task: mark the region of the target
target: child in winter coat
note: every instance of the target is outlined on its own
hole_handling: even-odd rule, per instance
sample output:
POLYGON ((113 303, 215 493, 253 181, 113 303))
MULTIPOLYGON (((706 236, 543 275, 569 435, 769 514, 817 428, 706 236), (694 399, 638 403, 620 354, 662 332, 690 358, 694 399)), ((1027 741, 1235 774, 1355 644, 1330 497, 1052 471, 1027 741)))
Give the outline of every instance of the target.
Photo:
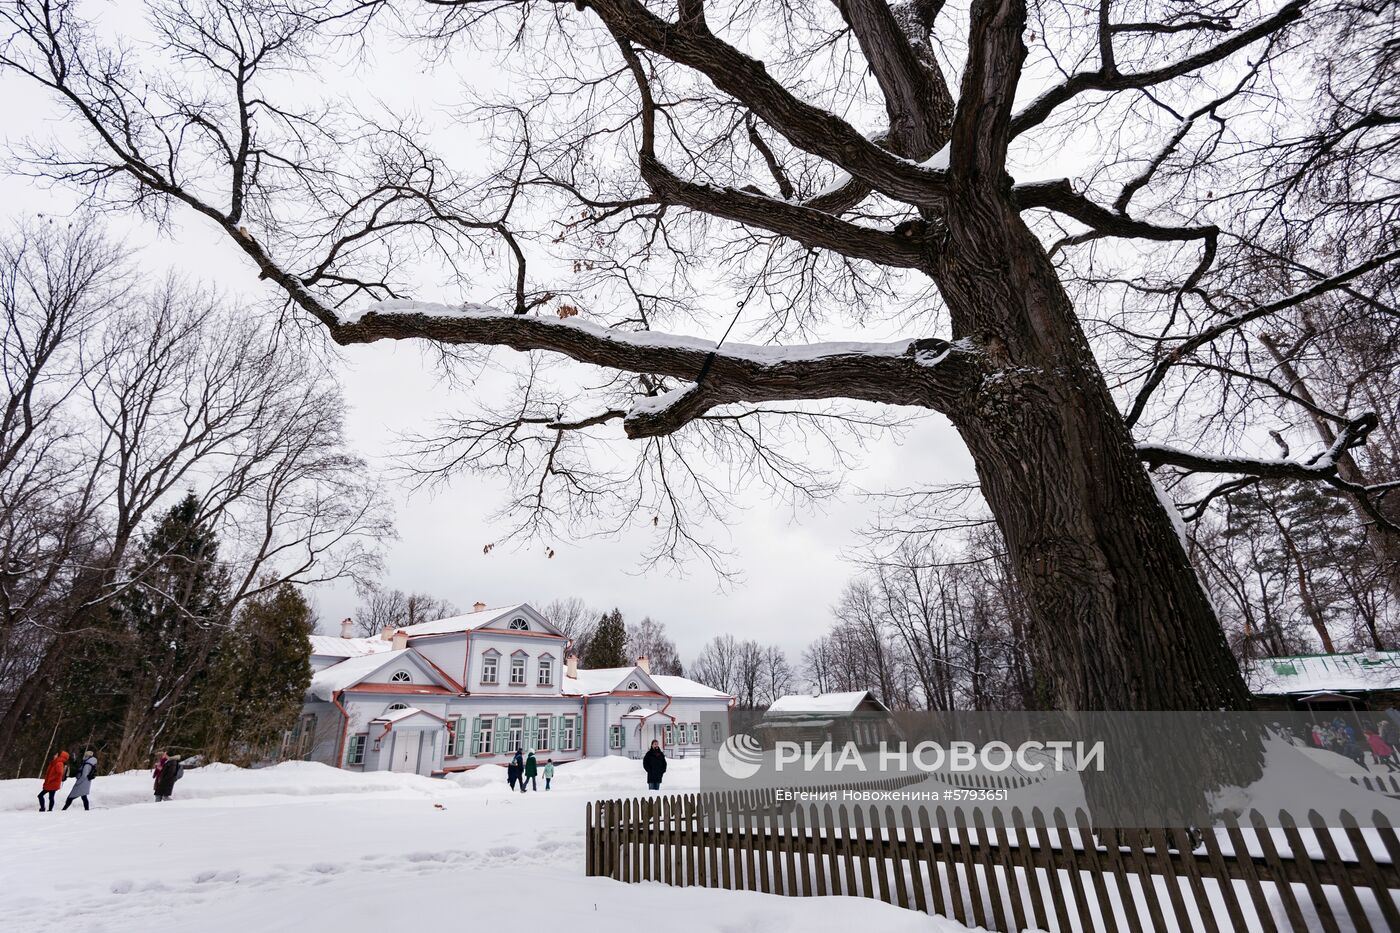
POLYGON ((46 811, 45 798, 47 794, 47 811, 52 812, 55 808, 55 793, 61 786, 66 776, 66 764, 69 758, 68 751, 60 751, 49 763, 45 772, 43 786, 38 796, 41 813, 46 811))
POLYGON ((552 759, 548 759, 544 767, 543 772, 546 783, 546 791, 550 790, 552 779, 554 775, 555 768, 552 762, 552 759))
POLYGON ((536 757, 532 749, 525 761, 524 768, 524 775, 521 781, 521 787, 523 793, 525 791, 527 782, 532 790, 538 790, 537 779, 538 766, 536 757))
POLYGON ((1367 731, 1365 736, 1373 757, 1374 763, 1379 764, 1384 763, 1390 772, 1398 771, 1395 759, 1395 750, 1376 732, 1367 731))
POLYGON ((169 759, 168 754, 162 751, 154 768, 153 773, 153 792, 156 800, 161 802, 162 798, 160 790, 160 779, 162 771, 169 759))
POLYGON ((166 760, 161 768, 154 787, 156 799, 160 801, 167 801, 171 799, 175 782, 183 775, 183 770, 179 756, 171 756, 166 760))

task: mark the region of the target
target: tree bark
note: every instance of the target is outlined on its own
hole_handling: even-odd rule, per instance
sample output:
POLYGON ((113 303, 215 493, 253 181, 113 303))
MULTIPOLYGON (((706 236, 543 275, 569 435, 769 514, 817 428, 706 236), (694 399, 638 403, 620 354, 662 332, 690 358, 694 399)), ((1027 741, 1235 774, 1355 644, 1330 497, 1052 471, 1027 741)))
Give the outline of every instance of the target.
POLYGON ((948 412, 973 455, 983 492, 1000 528, 1034 622, 1031 635, 1038 668, 1047 674, 1053 701, 1062 708, 1088 710, 1243 709, 1248 693, 1211 605, 1187 557, 1185 546, 1134 449, 1133 441, 1044 249, 1014 209, 1009 192, 968 186, 948 214, 948 249, 941 251, 931 272, 950 307, 955 339, 969 338, 983 350, 988 373, 975 393, 948 412))

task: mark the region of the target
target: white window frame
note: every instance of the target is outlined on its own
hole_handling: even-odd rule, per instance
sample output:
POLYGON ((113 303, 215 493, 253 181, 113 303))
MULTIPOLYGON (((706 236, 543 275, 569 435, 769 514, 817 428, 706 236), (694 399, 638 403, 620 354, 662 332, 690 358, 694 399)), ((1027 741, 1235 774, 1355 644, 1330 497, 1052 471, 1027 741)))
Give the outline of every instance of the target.
POLYGON ((492 753, 497 717, 482 716, 475 753, 478 756, 492 753))
POLYGON ((497 684, 499 676, 499 657, 494 654, 487 654, 483 656, 483 667, 481 681, 484 684, 497 684))
POLYGON ((350 736, 346 754, 346 764, 359 766, 364 764, 368 737, 367 733, 358 733, 350 736))
POLYGON ((609 748, 613 750, 621 750, 625 749, 625 726, 618 724, 610 726, 609 732, 609 748))
POLYGON ((514 686, 522 686, 526 684, 526 674, 527 658, 523 656, 515 656, 510 659, 509 685, 514 686))
POLYGON ((577 716, 570 715, 565 717, 564 726, 563 750, 573 750, 577 748, 577 716))
POLYGON ((528 623, 523 617, 518 617, 511 620, 508 626, 508 630, 517 631, 528 631, 529 627, 528 623))
POLYGON ((388 706, 385 711, 385 716, 389 713, 411 708, 407 703, 397 702, 388 706))
POLYGON ((540 658, 537 663, 537 686, 548 687, 553 686, 552 670, 553 670, 552 658, 540 658))
POLYGON ((523 750, 524 716, 510 716, 507 720, 507 731, 508 738, 507 747, 507 753, 513 755, 516 750, 523 750))
POLYGON ((394 672, 389 679, 389 683, 412 683, 412 677, 408 670, 401 669, 394 672))
POLYGON ((701 723, 693 721, 690 725, 690 745, 701 745, 701 723))
POLYGON ((538 715, 536 719, 536 726, 534 747, 536 751, 550 751, 550 728, 553 717, 549 715, 538 715))
POLYGON ((628 682, 626 689, 636 691, 641 689, 640 683, 635 680, 628 682))
POLYGON ((673 727, 674 745, 683 745, 687 744, 687 723, 676 723, 673 727))

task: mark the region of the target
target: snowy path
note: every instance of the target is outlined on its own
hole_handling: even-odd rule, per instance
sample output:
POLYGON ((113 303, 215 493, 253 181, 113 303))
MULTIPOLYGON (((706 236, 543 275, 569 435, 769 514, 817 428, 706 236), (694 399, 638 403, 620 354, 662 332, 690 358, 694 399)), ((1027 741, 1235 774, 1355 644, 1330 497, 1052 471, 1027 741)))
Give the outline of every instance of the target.
MULTIPOLYGON (((553 792, 510 795, 496 769, 454 782, 385 774, 360 776, 302 763, 254 772, 216 766, 187 773, 171 803, 150 803, 147 774, 101 775, 94 784, 93 812, 37 813, 38 780, 0 781, 0 928, 35 932, 76 928, 95 933, 186 927, 208 933, 281 930, 395 933, 404 925, 524 925, 545 930, 622 931, 635 930, 820 933, 875 928, 890 932, 962 930, 961 925, 853 898, 790 898, 649 884, 631 885, 583 877, 583 806, 588 799, 637 792, 637 762, 607 760, 560 767, 553 792)), ((667 790, 694 790, 695 762, 676 762, 667 790)))

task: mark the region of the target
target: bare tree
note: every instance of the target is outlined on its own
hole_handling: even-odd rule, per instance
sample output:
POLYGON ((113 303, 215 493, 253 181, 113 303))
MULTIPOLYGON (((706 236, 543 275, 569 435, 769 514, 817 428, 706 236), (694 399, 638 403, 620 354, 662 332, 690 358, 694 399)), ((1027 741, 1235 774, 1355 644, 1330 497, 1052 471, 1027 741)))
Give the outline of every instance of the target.
POLYGON ((587 649, 588 642, 600 613, 588 607, 580 597, 566 597, 552 600, 543 607, 541 611, 569 640, 569 652, 575 656, 582 657, 587 649))
POLYGON ((376 586, 370 586, 362 592, 362 601, 355 613, 356 630, 364 637, 379 635, 385 628, 397 628, 445 618, 458 614, 460 610, 452 602, 424 593, 405 594, 402 590, 389 590, 376 586))
POLYGON ((764 649, 758 701, 759 705, 766 707, 792 691, 795 680, 795 673, 784 652, 779 646, 769 646, 764 649))
POLYGON ((641 622, 627 627, 627 638, 629 654, 634 657, 646 656, 652 673, 679 676, 685 674, 674 642, 666 635, 665 625, 648 616, 643 618, 641 622))
POLYGON ((692 675, 698 681, 727 694, 736 695, 739 688, 738 666, 739 644, 732 634, 717 635, 707 643, 690 667, 692 675))
MULTIPOLYGON (((44 383, 45 425, 28 433, 28 453, 12 458, 0 478, 7 523, 28 509, 31 527, 45 526, 43 565, 12 566, 6 585, 9 609, 0 648, 5 706, 0 715, 0 756, 10 756, 25 724, 34 717, 71 657, 91 639, 121 639, 109 624, 109 607, 126 591, 148 587, 160 555, 144 561, 132 546, 148 523, 174 499, 193 492, 198 523, 216 530, 229 583, 225 611, 282 583, 368 578, 378 567, 377 542, 392 531, 381 495, 362 462, 346 451, 339 386, 267 317, 247 309, 222 307, 217 297, 167 281, 139 290, 124 285, 119 252, 86 230, 47 241, 29 236, 30 249, 7 244, 5 281, 48 281, 46 288, 21 299, 24 313, 51 323, 61 320, 60 305, 100 308, 81 326, 68 327, 49 359, 63 359, 60 382, 44 383), (33 465, 59 468, 50 481, 35 487, 33 465)), ((172 672, 172 692, 148 698, 152 710, 177 700, 180 687, 202 663, 196 652, 189 670, 172 672)))
MULTIPOLYGON (((543 351, 606 370, 601 390, 595 374, 550 392, 531 378, 511 402, 471 418, 451 441, 450 461, 534 476, 522 489, 526 533, 548 518, 656 524, 662 556, 686 543, 715 558, 694 517, 717 514, 724 498, 694 466, 708 449, 783 490, 830 488, 797 458, 779 460, 764 439, 787 425, 823 431, 833 399, 916 407, 944 414, 965 440, 1028 608, 1038 667, 1060 706, 1094 709, 1241 708, 1246 688, 1167 509, 1143 466, 1324 483, 1349 491, 1377 523, 1384 479, 1361 486, 1338 467, 1379 425, 1368 410, 1335 411, 1336 440, 1310 458, 1259 457, 1243 443, 1224 456, 1161 443, 1202 366, 1270 320, 1338 290, 1366 295, 1400 255, 1393 244, 1303 265, 1277 297, 1215 298, 1270 238, 1258 236, 1262 214, 1286 206, 1277 177, 1247 183, 1262 161, 1309 174, 1312 154, 1350 151, 1361 129, 1394 125, 1386 102, 1298 137, 1272 77, 1298 65, 1295 23, 1370 35, 1386 15, 1359 5, 1344 15, 1307 1, 1151 3, 1127 11, 981 0, 950 16, 940 0, 842 0, 827 10, 686 0, 662 10, 635 0, 456 0, 394 11, 433 49, 498 48, 502 67, 520 66, 508 100, 482 106, 498 154, 476 178, 442 158, 407 123, 346 119, 277 102, 274 72, 318 63, 339 35, 371 29, 380 3, 276 5, 258 0, 174 0, 152 6, 156 53, 199 65, 204 81, 155 79, 118 45, 99 43, 67 0, 19 0, 1 12, 12 33, 0 63, 31 78, 87 130, 83 147, 36 147, 33 171, 76 185, 89 198, 163 218, 178 207, 219 229, 282 295, 344 345, 398 338, 543 351), (711 260, 734 276, 739 315, 773 346, 720 343, 661 332, 695 318, 711 260), (493 305, 404 301, 422 291, 404 255, 431 249, 463 282, 508 258, 493 305), (640 447, 630 465, 613 474, 580 456, 600 428, 620 426, 640 447), (1018 180, 1013 174, 1068 138, 1084 153, 1080 179, 1018 180), (906 321, 912 336, 893 343, 797 343, 834 323, 861 326, 906 321)), ((870 594, 855 592, 847 608, 859 635, 870 594)))

